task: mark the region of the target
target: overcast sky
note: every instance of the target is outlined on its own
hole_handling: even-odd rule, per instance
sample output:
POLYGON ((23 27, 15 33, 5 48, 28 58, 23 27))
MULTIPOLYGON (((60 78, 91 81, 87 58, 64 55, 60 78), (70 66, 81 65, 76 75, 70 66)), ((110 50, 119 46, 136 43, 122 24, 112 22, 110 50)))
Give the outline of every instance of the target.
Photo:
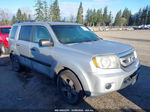
MULTIPOLYGON (((83 4, 84 12, 85 15, 87 9, 90 8, 97 8, 95 9, 104 8, 106 6, 108 6, 108 10, 112 12, 113 16, 115 15, 118 10, 122 9, 122 10, 126 7, 132 11, 132 13, 134 13, 136 12, 141 8, 145 7, 146 5, 150 5, 150 0, 57 0, 59 1, 59 5, 61 10, 61 16, 64 17, 70 17, 72 15, 76 16, 78 7, 79 7, 80 2, 84 3, 83 4)), ((0 2, 1 7, 0 8, 3 9, 8 9, 11 14, 15 14, 18 8, 24 9, 25 11, 28 10, 27 12, 33 14, 34 14, 34 9, 35 1, 37 0, 1 0, 1 4, 0 2)), ((50 4, 52 0, 48 0, 46 1, 50 4)))

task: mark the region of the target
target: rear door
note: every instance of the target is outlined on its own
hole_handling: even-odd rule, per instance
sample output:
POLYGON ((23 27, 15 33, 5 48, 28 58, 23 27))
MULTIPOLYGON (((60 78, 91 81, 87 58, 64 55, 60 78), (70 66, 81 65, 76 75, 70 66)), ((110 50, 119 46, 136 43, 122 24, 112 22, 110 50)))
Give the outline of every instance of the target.
POLYGON ((20 33, 19 34, 18 41, 16 43, 16 47, 18 52, 20 56, 20 62, 25 65, 29 67, 31 67, 30 54, 30 48, 31 40, 32 28, 34 28, 30 25, 23 25, 25 26, 21 26, 20 33))
POLYGON ((19 30, 18 26, 13 26, 10 33, 9 38, 9 46, 10 52, 16 51, 16 38, 19 38, 17 37, 18 35, 18 28, 19 30))
POLYGON ((51 69, 54 67, 52 67, 54 63, 54 60, 52 56, 53 48, 54 47, 43 47, 39 46, 39 41, 42 39, 47 39, 51 41, 52 41, 52 38, 46 26, 35 25, 33 29, 34 29, 33 32, 32 39, 32 43, 30 47, 31 55, 32 64, 33 68, 40 72, 45 74, 51 77, 54 77, 52 76, 53 72, 52 74, 53 70, 51 69))

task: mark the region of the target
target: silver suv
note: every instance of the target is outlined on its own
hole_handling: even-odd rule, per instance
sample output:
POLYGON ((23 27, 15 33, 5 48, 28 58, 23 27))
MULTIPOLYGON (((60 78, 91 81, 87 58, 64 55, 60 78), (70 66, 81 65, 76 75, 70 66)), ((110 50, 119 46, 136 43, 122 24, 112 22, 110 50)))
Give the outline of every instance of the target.
POLYGON ((11 32, 9 36, 10 52, 10 58, 12 62, 12 67, 14 71, 19 71, 26 67, 33 69, 46 75, 52 78, 56 79, 58 89, 62 98, 70 104, 74 104, 80 101, 85 96, 101 96, 107 93, 121 89, 135 83, 137 79, 139 72, 139 68, 140 66, 135 49, 129 45, 111 41, 103 40, 96 35, 85 26, 80 24, 72 23, 68 23, 54 22, 50 23, 46 22, 25 22, 19 23, 13 25, 11 32))

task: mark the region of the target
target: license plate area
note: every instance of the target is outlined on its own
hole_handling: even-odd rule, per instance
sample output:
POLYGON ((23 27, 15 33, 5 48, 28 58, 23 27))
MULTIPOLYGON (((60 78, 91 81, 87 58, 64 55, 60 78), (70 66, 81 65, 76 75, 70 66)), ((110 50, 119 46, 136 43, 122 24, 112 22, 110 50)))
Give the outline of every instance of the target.
POLYGON ((131 79, 137 76, 138 75, 134 73, 134 75, 133 73, 130 77, 131 79))
POLYGON ((136 82, 137 78, 137 74, 132 74, 132 75, 126 78, 125 77, 124 83, 125 85, 129 85, 132 84, 132 85, 136 82))

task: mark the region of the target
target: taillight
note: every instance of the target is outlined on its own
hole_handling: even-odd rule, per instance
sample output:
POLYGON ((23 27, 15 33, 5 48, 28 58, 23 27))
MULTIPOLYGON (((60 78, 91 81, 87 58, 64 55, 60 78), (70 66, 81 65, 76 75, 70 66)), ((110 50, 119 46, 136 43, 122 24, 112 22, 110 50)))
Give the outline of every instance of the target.
POLYGON ((7 42, 9 40, 7 36, 6 38, 7 42))

